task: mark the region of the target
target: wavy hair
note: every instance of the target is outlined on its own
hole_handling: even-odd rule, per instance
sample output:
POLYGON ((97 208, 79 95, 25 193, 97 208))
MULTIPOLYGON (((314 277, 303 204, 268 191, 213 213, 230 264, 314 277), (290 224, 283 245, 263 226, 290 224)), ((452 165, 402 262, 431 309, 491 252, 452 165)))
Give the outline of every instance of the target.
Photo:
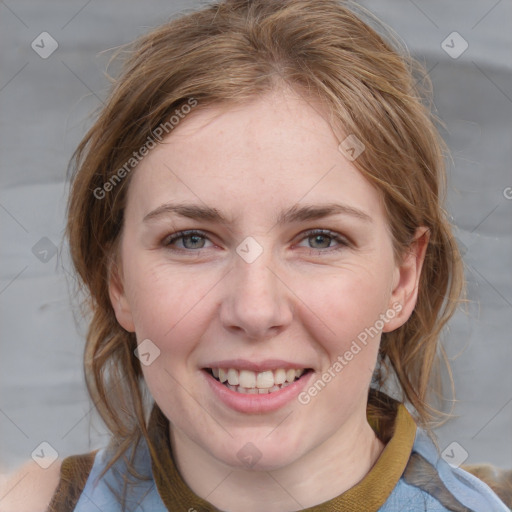
MULTIPOLYGON (((367 149, 352 163, 381 192, 397 258, 403 257, 418 226, 427 226, 430 237, 422 270, 416 307, 407 322, 395 331, 383 334, 373 386, 380 388, 395 379, 402 399, 412 406, 419 424, 427 428, 440 412, 435 406, 434 397, 441 392, 439 362, 448 362, 439 342, 440 332, 457 307, 463 287, 463 266, 443 204, 446 185, 445 170, 446 146, 440 137, 431 101, 431 83, 422 64, 413 59, 388 28, 360 6, 340 0, 224 0, 182 14, 142 36, 123 49, 123 66, 96 120, 75 151, 69 168, 73 172, 66 229, 72 260, 88 299, 86 304, 91 315, 85 349, 84 364, 87 387, 98 412, 111 432, 115 455, 106 470, 129 448, 144 438, 149 443, 144 383, 139 360, 134 355, 136 337, 118 325, 108 294, 109 268, 117 253, 128 187, 135 169, 111 187, 106 187, 160 124, 165 123, 174 112, 195 98, 196 109, 247 102, 284 84, 321 101, 330 113, 329 122, 362 141, 367 149)), ((370 392, 369 403, 374 415, 387 425, 392 418, 370 392)))

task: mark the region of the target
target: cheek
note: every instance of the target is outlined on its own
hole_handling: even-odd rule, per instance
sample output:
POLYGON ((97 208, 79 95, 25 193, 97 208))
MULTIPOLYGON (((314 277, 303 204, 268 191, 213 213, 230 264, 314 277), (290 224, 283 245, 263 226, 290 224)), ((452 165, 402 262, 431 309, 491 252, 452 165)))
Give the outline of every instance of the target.
POLYGON ((333 277, 325 285, 322 293, 319 288, 308 293, 308 305, 317 315, 322 322, 310 315, 316 326, 316 340, 326 355, 324 371, 329 371, 331 376, 336 375, 337 384, 330 389, 341 388, 355 392, 366 387, 371 379, 375 366, 380 343, 381 333, 385 323, 394 317, 387 309, 389 301, 389 280, 383 279, 383 275, 365 275, 363 279, 360 274, 350 273, 333 277), (319 328, 319 323, 324 326, 319 328))
POLYGON ((150 339, 162 350, 172 347, 173 351, 178 351, 190 345, 190 341, 199 338, 203 328, 201 320, 207 317, 206 307, 208 303, 208 292, 215 283, 216 277, 209 273, 201 277, 197 272, 187 273, 180 271, 166 263, 135 261, 127 270, 131 272, 127 288, 127 293, 131 307, 137 338, 139 342, 146 338, 150 339))
MULTIPOLYGON (((284 282, 292 284, 290 292, 285 287, 281 288, 275 300, 288 301, 289 307, 295 310, 291 329, 300 332, 317 344, 320 351, 327 352, 330 359, 348 350, 353 340, 363 337, 365 330, 371 329, 388 305, 392 274, 386 253, 377 258, 372 255, 349 258, 340 266, 325 266, 283 269, 281 273, 284 282)), ((222 283, 223 270, 204 266, 181 267, 170 263, 153 252, 142 253, 124 253, 123 258, 126 280, 126 290, 139 343, 147 337, 163 350, 172 350, 174 354, 192 350, 195 343, 215 320, 216 308, 223 307, 227 295, 237 294, 238 286, 228 278, 222 283)), ((368 336, 370 342, 376 336, 368 336)))
POLYGON ((381 276, 355 272, 353 267, 350 272, 340 273, 323 282, 318 281, 325 286, 316 288, 309 287, 308 306, 302 310, 303 318, 306 318, 306 309, 312 310, 309 314, 310 323, 308 329, 315 337, 315 341, 322 355, 322 367, 312 384, 299 397, 300 403, 313 408, 320 424, 328 425, 341 422, 357 408, 366 401, 366 397, 376 364, 381 336, 381 315, 386 313, 389 285, 381 276))
POLYGON ((338 275, 333 275, 325 285, 322 290, 310 290, 308 294, 309 300, 314 301, 319 304, 325 316, 332 324, 331 328, 335 332, 338 339, 346 340, 357 336, 361 331, 374 325, 379 318, 381 314, 385 313, 389 303, 391 288, 385 274, 355 272, 351 270, 342 272, 338 275))

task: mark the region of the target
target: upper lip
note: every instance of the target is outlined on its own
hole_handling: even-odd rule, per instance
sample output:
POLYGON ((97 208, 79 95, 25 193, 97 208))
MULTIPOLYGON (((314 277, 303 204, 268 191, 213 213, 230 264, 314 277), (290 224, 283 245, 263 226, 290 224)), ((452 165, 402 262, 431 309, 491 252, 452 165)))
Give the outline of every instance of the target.
POLYGON ((297 363, 276 359, 268 359, 258 362, 242 359, 231 359, 229 360, 224 360, 212 362, 204 366, 204 368, 220 368, 227 369, 231 368, 236 369, 253 371, 257 373, 260 372, 281 369, 308 369, 310 367, 301 363, 297 363))

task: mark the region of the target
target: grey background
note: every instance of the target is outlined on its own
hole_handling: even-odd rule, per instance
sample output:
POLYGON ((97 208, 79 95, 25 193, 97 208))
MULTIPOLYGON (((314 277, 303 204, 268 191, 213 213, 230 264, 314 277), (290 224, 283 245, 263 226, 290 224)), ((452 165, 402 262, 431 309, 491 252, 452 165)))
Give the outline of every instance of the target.
MULTIPOLYGON (((73 150, 91 122, 88 114, 101 105, 109 85, 104 73, 108 57, 99 52, 130 41, 178 11, 201 5, 197 2, 114 0, 0 0, 0 259, 0 470, 5 473, 23 464, 42 441, 50 443, 60 457, 90 451, 106 443, 105 431, 86 394, 81 364, 86 324, 70 299, 73 280, 65 249, 62 240, 67 189, 66 168, 73 150), (30 46, 41 32, 48 31, 60 46, 48 59, 42 59, 30 46)), ((458 402, 454 412, 459 416, 437 431, 442 449, 456 440, 457 457, 468 453, 467 463, 486 462, 512 468, 512 345, 509 340, 512 326, 512 201, 506 187, 512 187, 511 161, 512 67, 512 0, 449 0, 376 0, 361 2, 397 32, 414 56, 425 64, 433 81, 437 113, 449 127, 444 135, 453 153, 453 162, 449 163, 450 187, 447 208, 457 228, 456 234, 463 250, 468 282, 469 316, 459 311, 444 334, 446 350, 452 356, 458 402), (455 60, 440 45, 455 30, 470 46, 455 60)))

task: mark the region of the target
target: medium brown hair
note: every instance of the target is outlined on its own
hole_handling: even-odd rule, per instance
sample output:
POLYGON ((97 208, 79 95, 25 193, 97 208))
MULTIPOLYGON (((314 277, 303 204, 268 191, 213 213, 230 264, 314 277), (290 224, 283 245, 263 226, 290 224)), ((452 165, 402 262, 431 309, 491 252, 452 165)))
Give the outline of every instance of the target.
MULTIPOLYGON (((353 163, 382 194, 397 260, 409 249, 416 227, 427 226, 430 238, 421 275, 416 307, 407 322, 395 331, 383 334, 374 385, 380 387, 395 378, 405 400, 414 408, 418 423, 426 427, 436 416, 432 393, 441 390, 436 369, 444 354, 439 343, 439 333, 455 310, 463 285, 462 263, 443 206, 446 148, 438 132, 430 101, 431 85, 423 65, 412 59, 387 28, 359 6, 336 0, 228 0, 214 3, 176 18, 137 39, 125 52, 128 56, 120 75, 97 120, 75 151, 72 162, 75 172, 69 199, 67 231, 73 263, 87 292, 92 316, 87 336, 84 364, 87 386, 96 407, 112 434, 117 450, 113 461, 143 436, 148 440, 143 379, 139 360, 134 356, 136 337, 118 325, 108 294, 109 269, 121 233, 127 191, 132 173, 127 172, 99 198, 93 191, 106 187, 160 124, 167 122, 172 113, 194 98, 198 109, 246 102, 286 84, 304 95, 319 99, 331 114, 330 122, 360 140, 367 148, 353 163)), ((370 397, 370 404, 385 423, 387 413, 370 397)))

